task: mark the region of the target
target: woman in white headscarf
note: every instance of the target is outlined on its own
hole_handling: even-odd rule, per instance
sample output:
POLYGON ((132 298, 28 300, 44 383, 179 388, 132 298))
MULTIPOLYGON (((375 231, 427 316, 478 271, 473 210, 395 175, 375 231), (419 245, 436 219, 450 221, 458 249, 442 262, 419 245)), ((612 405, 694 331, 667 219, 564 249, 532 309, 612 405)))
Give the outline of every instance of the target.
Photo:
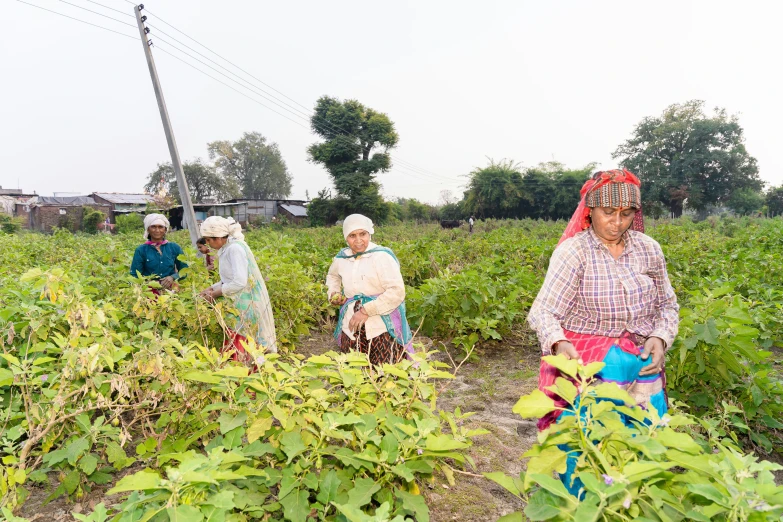
POLYGON ((208 218, 201 224, 200 231, 210 248, 218 252, 220 282, 202 291, 200 295, 210 302, 221 296, 231 299, 238 312, 231 327, 227 327, 231 345, 235 351, 234 358, 250 365, 254 363, 242 344, 247 338, 251 338, 268 352, 277 352, 276 338, 272 307, 264 281, 252 252, 245 242, 240 225, 231 218, 213 216, 208 218))
MULTIPOLYGON (((139 246, 135 251, 130 270, 131 275, 136 276, 140 275, 146 277, 155 276, 163 288, 177 290, 177 281, 184 278, 180 273, 182 269, 187 268, 187 264, 177 258, 184 253, 182 249, 177 243, 167 241, 165 237, 170 225, 166 217, 161 214, 151 214, 144 217, 144 235, 145 243, 139 246)), ((153 293, 158 294, 158 289, 152 289, 153 293)))
POLYGON ((352 214, 343 221, 343 233, 348 246, 340 251, 335 257, 328 272, 326 280, 330 302, 341 307, 334 336, 342 352, 357 351, 367 354, 372 365, 399 362, 406 353, 412 353, 412 338, 405 312, 405 288, 398 260, 391 250, 373 243, 371 239, 374 229, 372 221, 364 215, 352 214))

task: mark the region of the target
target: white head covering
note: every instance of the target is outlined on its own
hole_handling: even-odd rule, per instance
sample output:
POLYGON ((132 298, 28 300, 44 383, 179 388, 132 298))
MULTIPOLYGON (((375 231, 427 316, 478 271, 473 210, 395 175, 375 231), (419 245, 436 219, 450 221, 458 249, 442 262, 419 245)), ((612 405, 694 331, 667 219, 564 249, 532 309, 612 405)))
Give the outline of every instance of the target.
POLYGON ((148 230, 150 226, 157 225, 161 225, 165 227, 167 233, 170 228, 170 224, 168 220, 164 215, 160 214, 150 214, 145 216, 144 221, 144 239, 147 240, 149 239, 149 234, 148 230))
POLYGON ((373 221, 369 218, 360 214, 352 214, 345 218, 343 222, 343 233, 345 238, 347 239, 348 235, 357 230, 366 230, 370 235, 374 234, 373 221))
POLYGON ((234 219, 230 217, 226 218, 219 216, 211 216, 202 222, 200 229, 201 236, 206 237, 229 237, 236 240, 243 240, 244 238, 240 224, 236 223, 234 219))

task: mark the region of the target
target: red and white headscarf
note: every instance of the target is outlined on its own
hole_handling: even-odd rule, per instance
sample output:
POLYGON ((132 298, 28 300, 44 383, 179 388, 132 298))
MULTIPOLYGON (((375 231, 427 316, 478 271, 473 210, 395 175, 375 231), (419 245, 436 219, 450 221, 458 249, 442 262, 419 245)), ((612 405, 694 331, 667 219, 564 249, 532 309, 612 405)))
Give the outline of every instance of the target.
POLYGON ((617 170, 601 171, 596 173, 585 183, 580 191, 581 199, 578 206, 557 245, 590 227, 591 223, 590 213, 592 208, 600 207, 637 208, 636 216, 630 228, 635 231, 644 232, 643 216, 641 206, 640 181, 630 170, 617 170))

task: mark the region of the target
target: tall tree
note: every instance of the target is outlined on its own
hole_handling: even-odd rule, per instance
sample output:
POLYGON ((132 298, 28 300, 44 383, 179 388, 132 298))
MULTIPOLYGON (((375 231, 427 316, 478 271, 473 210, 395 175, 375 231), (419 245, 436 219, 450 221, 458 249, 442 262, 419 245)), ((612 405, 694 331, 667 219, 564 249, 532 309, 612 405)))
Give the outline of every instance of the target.
POLYGON ((762 188, 756 160, 747 151, 744 144, 743 130, 735 116, 729 116, 725 109, 715 109, 715 113, 709 117, 704 110, 704 101, 694 100, 681 104, 675 104, 668 107, 660 117, 646 117, 635 128, 632 137, 618 147, 613 154, 614 159, 620 158, 623 166, 639 175, 643 183, 643 200, 658 201, 665 205, 674 217, 681 216, 685 205, 699 211, 711 204, 725 204, 733 192, 744 188, 758 190, 762 188))
MULTIPOLYGON (((183 169, 193 203, 201 203, 208 199, 222 200, 238 197, 236 184, 230 180, 226 180, 218 173, 214 167, 206 164, 200 158, 193 161, 183 163, 183 169)), ((181 204, 176 177, 170 162, 157 165, 157 169, 148 175, 148 181, 144 188, 146 192, 154 194, 166 194, 173 198, 177 203, 181 204)))
POLYGON ((489 165, 483 168, 476 168, 469 175, 468 189, 465 191, 463 207, 467 214, 472 214, 480 218, 511 218, 518 217, 518 209, 524 197, 524 190, 522 186, 522 179, 521 166, 510 159, 497 162, 489 158, 489 165))
POLYGON ((727 206, 738 215, 748 215, 753 214, 759 211, 765 203, 764 195, 761 192, 746 188, 735 191, 727 201, 727 206))
POLYGON ((391 167, 390 149, 395 147, 399 139, 393 123, 387 115, 364 106, 356 100, 341 101, 325 95, 318 100, 311 121, 311 130, 325 141, 313 144, 307 149, 310 161, 323 165, 332 179, 338 196, 347 199, 347 212, 360 212, 382 222, 388 214, 388 208, 380 194, 380 185, 376 179, 377 173, 388 171, 391 167))
POLYGON ((522 184, 525 194, 522 211, 520 217, 540 218, 556 220, 561 219, 569 219, 572 215, 580 200, 580 189, 596 167, 596 163, 591 163, 580 169, 570 169, 560 162, 550 161, 528 169, 524 172, 522 184))
POLYGON ((769 216, 776 216, 783 215, 783 184, 782 186, 769 189, 765 195, 765 203, 768 208, 769 216))
POLYGON ((210 159, 214 160, 219 173, 227 180, 233 181, 237 186, 242 197, 249 199, 284 199, 288 197, 292 188, 292 176, 289 172, 278 146, 276 143, 268 143, 266 138, 258 132, 246 132, 240 139, 234 142, 226 141, 217 141, 207 144, 210 159))

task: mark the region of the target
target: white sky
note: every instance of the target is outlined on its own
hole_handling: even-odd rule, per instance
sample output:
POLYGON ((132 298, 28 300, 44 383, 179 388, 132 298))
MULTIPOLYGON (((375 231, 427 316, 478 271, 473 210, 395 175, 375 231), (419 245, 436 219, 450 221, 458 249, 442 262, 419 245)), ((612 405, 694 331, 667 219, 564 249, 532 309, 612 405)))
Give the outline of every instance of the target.
MULTIPOLYGON (((462 176, 491 158, 510 158, 528 167, 553 158, 575 168, 595 160, 606 169, 615 165, 610 155, 644 116, 659 115, 667 105, 698 98, 739 115, 749 152, 758 159, 762 178, 775 186, 783 183, 781 69, 783 2, 660 1, 656 2, 521 1, 275 2, 246 1, 145 0, 155 44, 176 53, 155 26, 205 54, 209 53, 157 20, 158 16, 310 109, 321 94, 354 99, 391 116, 402 138, 393 155, 427 173, 396 165, 392 172, 380 176, 385 195, 411 197, 435 203, 444 188, 461 195, 462 176)), ((170 160, 141 43, 10 0, 3 0, 3 29, 0 33, 0 186, 50 195, 54 192, 140 191, 156 163, 170 160)), ((307 162, 306 147, 317 139, 305 129, 154 49, 158 69, 182 159, 207 158, 206 142, 221 139, 238 139, 244 131, 257 131, 278 144, 294 177, 293 197, 311 196, 331 182, 323 168, 307 162)), ((26 1, 138 37, 138 30, 73 7, 59 0, 26 1)), ((84 0, 67 1, 135 24, 135 20, 84 0)), ((130 14, 133 8, 127 0, 96 0, 130 14)), ((195 64, 228 84, 239 87, 200 64, 195 64)))

